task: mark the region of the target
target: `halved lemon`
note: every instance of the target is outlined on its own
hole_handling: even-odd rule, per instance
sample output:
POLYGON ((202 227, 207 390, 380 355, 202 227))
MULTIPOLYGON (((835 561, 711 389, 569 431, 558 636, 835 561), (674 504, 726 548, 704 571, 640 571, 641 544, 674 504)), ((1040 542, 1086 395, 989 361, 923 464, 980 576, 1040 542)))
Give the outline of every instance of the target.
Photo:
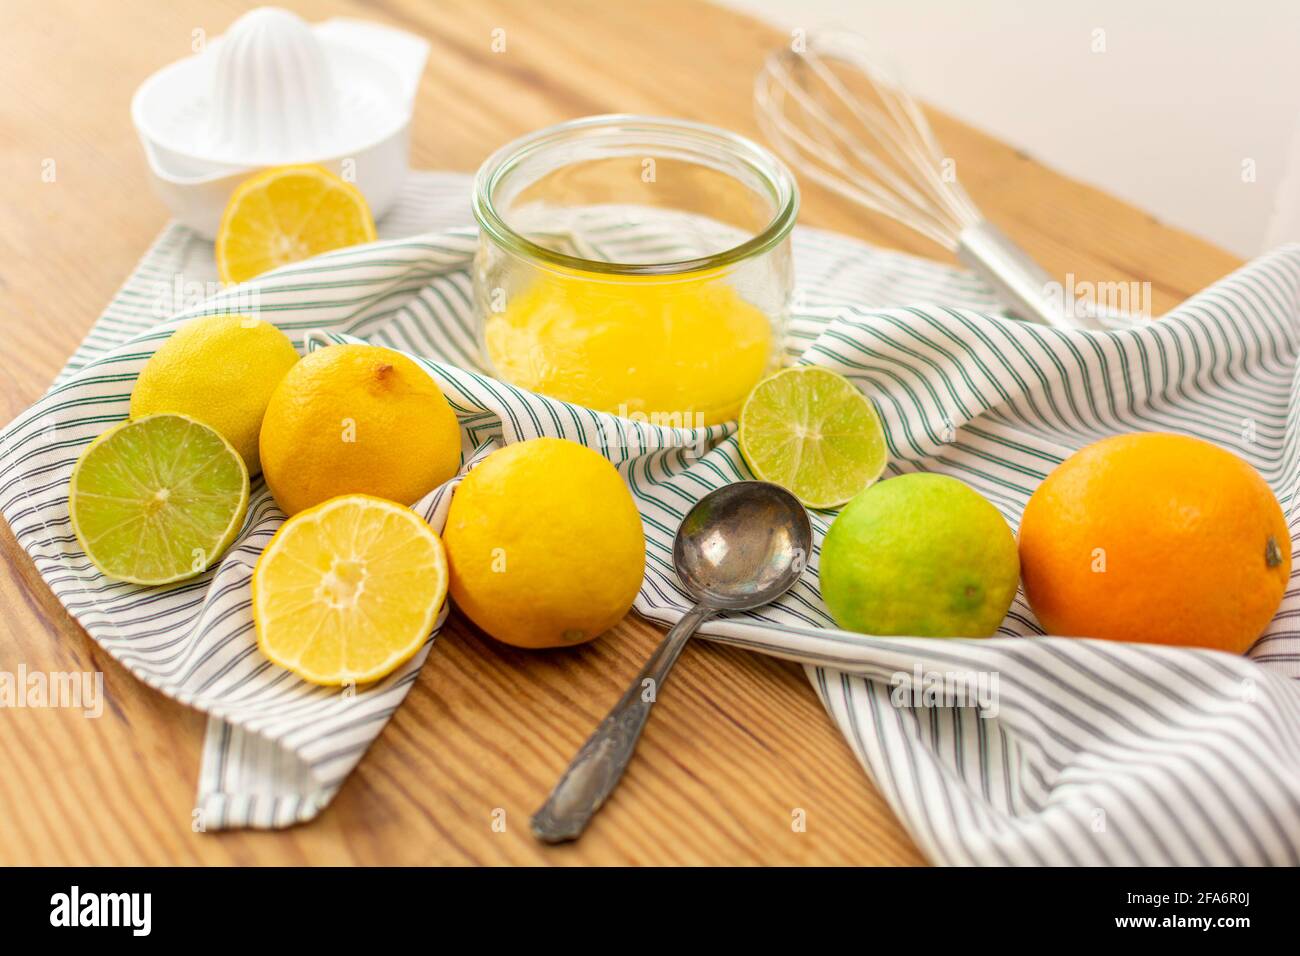
POLYGON ((413 656, 431 632, 448 591, 447 563, 441 539, 418 514, 394 502, 365 495, 344 495, 298 513, 283 524, 257 562, 252 581, 252 603, 259 647, 266 657, 313 683, 333 686, 374 681, 386 676, 413 656))
POLYGON ((227 204, 216 239, 215 252, 220 278, 227 283, 243 282, 278 267, 336 249, 376 240, 375 223, 361 190, 318 165, 295 165, 270 168, 239 184, 227 204))
POLYGON ((826 509, 843 505, 879 478, 889 458, 882 426, 870 401, 851 381, 828 369, 809 365, 785 369, 757 384, 740 410, 739 449, 756 477, 784 486, 809 508, 826 509))
POLYGON ((69 512, 74 533, 90 561, 107 576, 137 584, 161 585, 193 577, 212 565, 233 541, 243 522, 248 504, 249 476, 241 456, 219 433, 196 420, 177 414, 158 414, 120 423, 91 442, 74 467, 69 486, 69 512))

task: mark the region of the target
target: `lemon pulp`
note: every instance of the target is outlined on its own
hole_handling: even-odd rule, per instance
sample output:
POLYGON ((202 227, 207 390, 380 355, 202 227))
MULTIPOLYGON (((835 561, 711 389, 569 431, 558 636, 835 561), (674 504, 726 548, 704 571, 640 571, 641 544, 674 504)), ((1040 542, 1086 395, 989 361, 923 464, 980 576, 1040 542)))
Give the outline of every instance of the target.
POLYGON ((515 385, 555 398, 627 417, 646 416, 655 424, 689 428, 734 420, 747 393, 768 369, 773 357, 773 337, 770 319, 712 270, 684 276, 628 276, 613 278, 575 271, 541 273, 531 286, 511 298, 500 312, 490 312, 485 323, 486 352, 496 374, 515 385))
POLYGON ((296 515, 283 524, 257 562, 252 581, 252 605, 260 650, 273 662, 316 684, 329 685, 370 682, 389 674, 416 654, 433 628, 448 591, 447 563, 441 540, 419 515, 393 502, 364 495, 340 496, 296 515))
POLYGON ((322 167, 310 164, 273 167, 248 178, 235 189, 223 214, 215 244, 215 253, 220 277, 227 283, 244 282, 275 268, 333 250, 376 240, 376 230, 371 213, 361 190, 322 167))

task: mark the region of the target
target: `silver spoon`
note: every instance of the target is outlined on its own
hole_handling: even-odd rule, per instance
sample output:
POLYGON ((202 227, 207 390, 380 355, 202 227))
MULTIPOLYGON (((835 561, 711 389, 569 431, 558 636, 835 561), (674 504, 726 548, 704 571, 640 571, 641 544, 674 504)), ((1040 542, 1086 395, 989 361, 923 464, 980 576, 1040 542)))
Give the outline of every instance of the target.
POLYGON ((631 758, 658 692, 687 642, 702 622, 720 611, 750 610, 771 602, 795 585, 811 551, 812 535, 807 513, 797 499, 784 488, 767 482, 747 481, 724 486, 703 497, 684 518, 674 541, 673 562, 680 581, 696 603, 668 633, 623 696, 580 749, 542 807, 531 818, 532 833, 547 844, 576 839, 619 782, 631 758))

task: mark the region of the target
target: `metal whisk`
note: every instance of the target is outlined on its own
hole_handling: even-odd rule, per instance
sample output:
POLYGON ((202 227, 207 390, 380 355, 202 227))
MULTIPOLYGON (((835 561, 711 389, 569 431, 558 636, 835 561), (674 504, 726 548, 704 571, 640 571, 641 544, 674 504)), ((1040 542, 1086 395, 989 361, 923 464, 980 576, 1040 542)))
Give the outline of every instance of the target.
POLYGON ((808 38, 804 49, 787 48, 771 53, 756 79, 754 98, 759 124, 775 148, 803 176, 866 208, 889 217, 955 253, 959 259, 982 275, 1012 312, 1022 319, 1059 327, 1105 327, 1092 315, 1061 307, 1060 295, 1052 297, 1053 279, 1003 233, 984 218, 956 178, 954 165, 945 156, 920 108, 906 90, 871 59, 860 36, 832 32, 808 38))

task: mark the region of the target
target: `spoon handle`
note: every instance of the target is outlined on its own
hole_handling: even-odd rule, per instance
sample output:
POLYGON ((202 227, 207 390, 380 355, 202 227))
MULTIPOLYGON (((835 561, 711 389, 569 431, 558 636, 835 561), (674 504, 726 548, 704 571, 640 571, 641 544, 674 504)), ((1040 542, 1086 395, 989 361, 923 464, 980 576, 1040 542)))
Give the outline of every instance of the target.
POLYGON ((576 839, 619 782, 631 758, 658 692, 688 640, 702 622, 714 613, 713 609, 697 604, 670 630, 631 685, 578 752, 542 807, 531 817, 533 835, 544 842, 557 843, 576 839))

